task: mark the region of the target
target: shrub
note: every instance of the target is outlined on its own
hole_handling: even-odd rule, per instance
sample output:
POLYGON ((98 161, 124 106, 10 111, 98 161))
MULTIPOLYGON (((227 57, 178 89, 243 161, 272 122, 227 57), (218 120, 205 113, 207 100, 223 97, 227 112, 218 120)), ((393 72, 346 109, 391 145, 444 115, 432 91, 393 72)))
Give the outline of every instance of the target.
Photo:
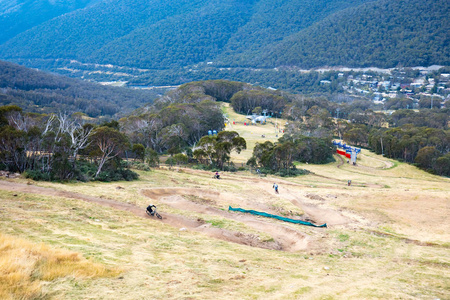
POLYGON ((213 165, 206 164, 208 165, 202 164, 196 164, 192 166, 193 169, 202 170, 207 170, 209 171, 214 170, 221 171, 219 170, 213 165))
POLYGON ((188 161, 188 156, 184 155, 186 154, 178 153, 173 156, 173 158, 177 165, 178 164, 186 164, 188 161))
POLYGON ((126 165, 127 168, 133 168, 139 170, 145 171, 149 171, 151 170, 148 164, 140 162, 134 161, 129 161, 126 165))
POLYGON ((41 172, 40 170, 26 170, 23 174, 25 178, 28 178, 37 181, 50 181, 51 179, 51 178, 50 174, 41 172))
POLYGON ((100 172, 98 176, 97 175, 96 180, 104 182, 119 181, 123 180, 130 181, 137 179, 138 179, 139 175, 136 173, 128 169, 118 169, 116 170, 109 170, 100 172))
POLYGON ((303 169, 297 169, 294 167, 295 168, 287 169, 282 169, 274 174, 281 177, 288 177, 292 176, 305 175, 311 173, 307 170, 303 169))

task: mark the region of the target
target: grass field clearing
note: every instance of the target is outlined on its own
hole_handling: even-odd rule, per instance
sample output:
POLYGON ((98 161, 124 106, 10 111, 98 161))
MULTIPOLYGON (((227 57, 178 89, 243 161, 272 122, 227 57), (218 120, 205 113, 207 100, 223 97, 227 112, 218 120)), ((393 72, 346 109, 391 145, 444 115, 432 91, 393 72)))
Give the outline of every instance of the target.
MULTIPOLYGON (((450 179, 429 174, 409 165, 393 161, 364 150, 355 167, 335 156, 335 162, 324 165, 298 164, 298 168, 310 170, 311 174, 291 178, 259 177, 246 171, 233 173, 223 172, 221 181, 213 179, 211 172, 178 167, 153 169, 148 172, 139 171, 140 179, 136 181, 107 183, 66 183, 33 182, 22 178, 0 180, 0 269, 2 299, 189 299, 448 299, 450 287, 450 223, 448 219, 450 206, 450 179), (327 222, 328 228, 317 228, 287 223, 276 220, 228 211, 229 205, 297 218, 308 219, 315 223, 327 222), (148 217, 143 211, 149 203, 155 204, 163 217, 161 221, 148 217), (21 284, 11 280, 15 273, 28 274, 21 284), (69 269, 59 271, 65 260, 74 262, 69 269), (275 194, 272 188, 273 181, 280 185, 280 194, 275 194), (10 265, 19 261, 16 271, 10 265), (16 286, 27 286, 19 291, 16 286)), ((249 144, 259 141, 265 126, 247 126, 235 127, 244 136, 248 134, 249 144), (245 133, 248 127, 257 129, 245 133)), ((245 162, 250 151, 240 159, 245 162)))

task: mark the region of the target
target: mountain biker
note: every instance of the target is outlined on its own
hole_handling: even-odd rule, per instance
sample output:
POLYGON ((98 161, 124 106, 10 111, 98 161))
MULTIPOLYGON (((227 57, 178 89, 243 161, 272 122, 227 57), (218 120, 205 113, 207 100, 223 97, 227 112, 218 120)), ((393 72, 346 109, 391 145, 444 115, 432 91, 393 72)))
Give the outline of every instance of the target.
POLYGON ((153 216, 155 214, 156 210, 156 206, 151 204, 151 206, 150 204, 147 208, 147 211, 153 216))
POLYGON ((276 193, 278 194, 278 185, 275 183, 274 182, 273 188, 274 188, 276 193))

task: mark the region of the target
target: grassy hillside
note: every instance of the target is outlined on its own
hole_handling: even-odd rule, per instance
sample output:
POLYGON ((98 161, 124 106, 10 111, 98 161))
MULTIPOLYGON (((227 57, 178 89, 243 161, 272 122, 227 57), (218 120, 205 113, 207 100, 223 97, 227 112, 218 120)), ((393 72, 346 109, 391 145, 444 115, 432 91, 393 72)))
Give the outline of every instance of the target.
POLYGON ((108 269, 102 264, 97 263, 84 259, 77 253, 59 249, 43 244, 30 243, 29 241, 2 234, 0 234, 0 260, 2 263, 0 266, 0 295, 1 299, 35 299, 42 296, 41 283, 55 280, 69 276, 76 278, 88 278, 117 277, 120 273, 119 269, 112 270, 108 269))
POLYGON ((339 168, 337 163, 324 166, 303 166, 316 174, 285 180, 271 177, 259 178, 247 173, 223 174, 223 180, 213 180, 210 173, 186 169, 158 170, 141 174, 141 181, 110 184, 39 184, 53 189, 36 189, 31 192, 19 189, 17 183, 24 180, 14 180, 14 193, 2 181, 0 229, 10 235, 77 252, 109 268, 122 268, 124 273, 114 278, 74 278, 70 276, 52 280, 40 287, 43 294, 66 298, 85 298, 91 295, 113 299, 132 299, 150 297, 157 299, 202 298, 292 298, 305 297, 310 299, 417 298, 444 299, 448 289, 449 248, 445 206, 448 201, 449 180, 429 175, 405 165, 384 169, 390 162, 366 153, 358 167, 345 165, 339 168), (294 217, 303 216, 318 222, 328 222, 327 229, 285 224, 278 221, 226 212, 228 205, 294 217), (163 222, 145 217, 143 210, 150 203, 156 204, 163 217, 163 222), (98 202, 88 202, 71 197, 73 192, 83 194, 98 202), (270 188, 274 180, 280 185, 280 194, 275 196, 270 188), (109 199, 117 202, 116 209, 98 204, 109 199), (273 243, 281 243, 286 251, 272 250, 273 243), (287 248, 286 243, 297 243, 297 249, 287 248), (347 177, 353 179, 353 186, 346 186, 347 177), (57 194, 54 189, 66 191, 57 194))
MULTIPOLYGON (((30 181, 18 178, 0 180, 0 230, 7 235, 76 253, 107 269, 119 269, 121 273, 113 277, 75 276, 76 272, 35 284, 42 297, 79 298, 138 299, 142 298, 163 299, 195 298, 248 299, 262 298, 267 299, 387 299, 404 298, 446 299, 449 287, 450 243, 447 205, 450 179, 428 174, 412 166, 396 162, 363 150, 355 166, 346 163, 337 156, 335 162, 325 165, 297 165, 312 172, 308 175, 285 179, 270 176, 260 177, 246 172, 222 173, 222 180, 213 179, 211 172, 180 168, 162 168, 140 173, 140 181, 108 183, 75 183, 65 184, 30 181), (318 224, 327 223, 328 228, 314 228, 228 211, 228 205, 311 221, 318 224), (163 217, 161 221, 148 217, 143 211, 149 203, 155 204, 163 217), (278 182, 281 194, 273 194, 272 182, 278 182), (347 186, 347 180, 352 180, 352 186, 347 186)), ((262 131, 253 130, 246 132, 235 126, 242 136, 247 135, 249 140, 256 141, 262 131)), ((4 242, 0 239, 0 254, 5 252, 4 242)), ((238 116, 229 114, 229 118, 238 120, 238 116)))
POLYGON ((223 103, 223 111, 228 120, 225 130, 237 131, 241 137, 245 138, 247 145, 247 149, 238 154, 234 152, 231 153, 232 161, 240 165, 245 164, 252 155, 254 146, 258 143, 263 143, 266 141, 270 141, 274 144, 283 134, 283 130, 286 120, 271 118, 267 120, 265 124, 252 124, 250 120, 246 119, 246 115, 238 114, 232 109, 228 103, 223 103), (251 125, 246 125, 250 123, 251 125))

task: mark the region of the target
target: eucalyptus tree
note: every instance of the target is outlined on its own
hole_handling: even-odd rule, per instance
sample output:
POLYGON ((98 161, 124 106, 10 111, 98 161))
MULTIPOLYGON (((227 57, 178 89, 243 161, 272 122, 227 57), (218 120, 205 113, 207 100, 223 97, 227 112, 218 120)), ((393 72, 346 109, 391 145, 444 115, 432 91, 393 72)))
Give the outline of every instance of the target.
POLYGON ((100 152, 100 158, 98 164, 98 168, 95 177, 97 177, 101 171, 105 163, 110 160, 118 156, 125 151, 128 147, 128 140, 126 136, 122 133, 115 129, 107 126, 102 126, 95 129, 92 135, 93 143, 98 149, 100 152))
POLYGON ((239 153, 246 148, 246 142, 244 138, 240 137, 238 133, 234 131, 222 131, 217 134, 217 136, 206 136, 202 137, 196 146, 193 153, 196 158, 200 160, 204 158, 208 158, 208 160, 211 165, 215 164, 219 168, 223 168, 224 164, 230 160, 230 155, 233 150, 239 153))

